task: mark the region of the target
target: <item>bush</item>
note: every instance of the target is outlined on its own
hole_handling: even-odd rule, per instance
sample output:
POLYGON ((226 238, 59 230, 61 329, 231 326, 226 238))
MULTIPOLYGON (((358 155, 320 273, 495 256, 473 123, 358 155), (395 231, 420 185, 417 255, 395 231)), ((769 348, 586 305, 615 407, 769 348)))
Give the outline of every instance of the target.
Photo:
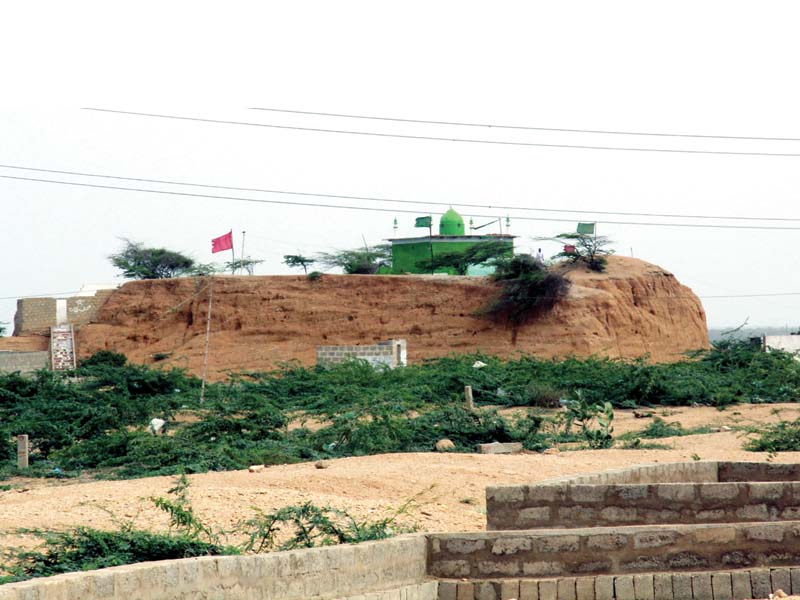
POLYGON ((783 421, 776 424, 762 425, 758 428, 759 436, 748 441, 743 445, 746 450, 758 452, 777 452, 800 451, 800 419, 791 422, 783 421))
POLYGON ((559 274, 549 272, 530 255, 517 255, 507 259, 497 259, 493 279, 500 283, 501 288, 497 297, 484 308, 484 312, 497 321, 505 323, 512 327, 515 339, 517 328, 534 319, 552 310, 556 303, 565 296, 569 289, 570 284, 568 280, 559 274))

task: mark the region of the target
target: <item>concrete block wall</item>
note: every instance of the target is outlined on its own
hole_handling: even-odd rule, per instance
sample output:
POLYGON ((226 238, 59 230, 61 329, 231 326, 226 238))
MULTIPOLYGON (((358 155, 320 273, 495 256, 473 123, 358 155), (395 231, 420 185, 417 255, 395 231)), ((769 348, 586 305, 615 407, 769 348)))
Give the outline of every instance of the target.
POLYGON ((499 578, 557 578, 593 575, 620 575, 671 571, 726 570, 767 565, 771 567, 800 565, 800 522, 775 522, 702 525, 636 526, 566 530, 509 531, 445 534, 433 534, 428 536, 428 572, 437 578, 477 580, 499 578))
POLYGON ((338 364, 354 358, 364 360, 374 365, 386 365, 392 368, 407 365, 407 351, 406 340, 389 340, 372 345, 328 346, 317 346, 316 351, 317 364, 322 365, 338 364))
POLYGON ((800 465, 738 462, 694 462, 646 466, 586 476, 561 478, 533 485, 495 486, 487 488, 487 530, 528 529, 540 527, 569 528, 619 525, 792 520, 800 517, 800 465))
MULTIPOLYGON (((14 336, 49 333, 50 327, 58 325, 57 312, 57 298, 24 298, 18 300, 14 321, 14 336)), ((114 291, 109 289, 97 291, 94 296, 74 296, 66 299, 67 319, 70 324, 78 326, 92 322, 95 318, 100 308, 114 291)))
POLYGON ((0 586, 0 600, 131 600, 181 600, 189 598, 200 600, 300 600, 323 599, 358 600, 437 600, 437 582, 426 577, 426 541, 422 535, 413 535, 377 542, 247 556, 207 557, 130 565, 81 573, 76 573, 0 586))
POLYGON ((56 325, 56 298, 26 298, 17 300, 17 308, 14 319, 14 330, 13 335, 17 336, 35 334, 48 334, 51 327, 56 325))
POLYGON ((487 490, 487 530, 550 528, 574 528, 628 524, 722 523, 788 520, 800 520, 800 482, 761 482, 637 484, 582 485, 543 485, 494 487, 487 490))
POLYGON ((49 368, 50 363, 50 353, 47 351, 32 351, 20 352, 12 351, 10 352, 0 352, 0 373, 9 373, 14 372, 29 373, 37 370, 49 368))
POLYGON ((439 600, 718 600, 767 599, 770 593, 780 590, 792 595, 800 595, 800 568, 757 568, 730 571, 665 573, 630 575, 533 579, 514 579, 467 581, 440 581, 439 586, 439 600))

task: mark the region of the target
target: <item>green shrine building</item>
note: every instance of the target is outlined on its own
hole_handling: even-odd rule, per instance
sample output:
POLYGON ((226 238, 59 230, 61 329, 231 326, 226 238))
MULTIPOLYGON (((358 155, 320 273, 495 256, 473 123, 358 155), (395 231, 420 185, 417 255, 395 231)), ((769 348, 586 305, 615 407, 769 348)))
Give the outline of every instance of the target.
MULTIPOLYGON (((428 273, 418 266, 419 262, 429 260, 433 256, 464 251, 479 244, 492 243, 508 244, 508 256, 513 255, 513 239, 517 236, 502 234, 466 235, 464 219, 452 207, 440 217, 438 235, 427 235, 419 237, 389 239, 392 250, 392 272, 396 274, 410 273, 417 274, 428 273)), ((492 272, 492 267, 479 265, 469 267, 467 275, 486 275, 492 272)), ((435 272, 455 274, 452 270, 442 269, 435 272)))

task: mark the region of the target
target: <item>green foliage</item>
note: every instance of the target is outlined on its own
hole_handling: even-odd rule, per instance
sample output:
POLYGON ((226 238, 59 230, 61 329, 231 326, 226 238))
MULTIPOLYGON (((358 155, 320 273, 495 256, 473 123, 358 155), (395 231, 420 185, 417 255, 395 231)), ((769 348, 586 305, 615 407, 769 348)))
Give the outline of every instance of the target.
POLYGON ((500 283, 500 292, 497 298, 493 299, 483 311, 496 320, 509 324, 514 330, 525 323, 550 311, 557 302, 565 296, 569 289, 570 282, 560 274, 550 272, 530 255, 517 255, 509 258, 497 260, 493 279, 500 283))
POLYGON ((135 279, 159 279, 176 277, 185 274, 190 273, 195 264, 194 260, 180 253, 162 248, 147 248, 141 243, 123 239, 125 246, 120 252, 109 256, 112 265, 122 271, 123 276, 135 279))
POLYGON ((489 242, 474 245, 462 251, 437 254, 430 258, 417 262, 416 267, 425 272, 433 272, 444 269, 452 270, 458 275, 466 275, 470 266, 489 264, 513 252, 509 244, 498 242, 489 242))
POLYGON ((265 262, 261 259, 242 258, 225 262, 225 269, 235 274, 238 271, 244 271, 249 275, 253 275, 256 266, 265 262))
POLYGON ((317 271, 313 271, 310 273, 308 273, 306 277, 307 277, 308 281, 313 282, 317 281, 321 279, 323 275, 321 272, 317 271))
POLYGON ((7 323, 3 322, 0 322, 0 336, 2 336, 6 334, 7 330, 7 323))
POLYGON ((391 246, 387 244, 379 244, 374 246, 348 250, 341 250, 329 253, 318 253, 314 260, 329 269, 334 268, 340 268, 347 274, 376 274, 381 267, 391 267, 391 246))
POLYGON ((772 453, 779 452, 796 451, 800 450, 800 419, 793 421, 784 421, 774 424, 761 425, 753 432, 759 434, 754 439, 748 440, 744 445, 744 449, 757 452, 768 452, 772 453))
POLYGON ((692 435, 705 434, 713 432, 712 428, 708 426, 686 429, 679 422, 668 423, 659 417, 655 417, 652 422, 643 430, 620 436, 626 439, 633 439, 634 437, 650 439, 654 439, 692 435))
POLYGON ((34 532, 44 541, 44 549, 16 553, 12 564, 2 566, 10 575, 0 582, 17 581, 34 577, 45 577, 70 572, 91 570, 140 562, 184 558, 200 556, 237 553, 237 549, 208 543, 183 535, 162 534, 136 529, 129 525, 115 531, 104 531, 88 527, 79 527, 73 530, 58 532, 34 532))
POLYGON ((312 258, 299 255, 283 255, 283 263, 292 268, 296 268, 300 267, 303 268, 304 274, 308 274, 307 267, 316 262, 316 260, 312 258))
POLYGON ((581 390, 577 390, 572 393, 574 397, 566 403, 565 433, 569 433, 573 424, 577 423, 580 428, 580 435, 592 449, 603 449, 610 448, 613 442, 612 434, 613 430, 612 424, 613 420, 613 406, 609 402, 590 404, 584 398, 581 390))
POLYGON ((539 238, 568 244, 574 246, 575 250, 572 252, 563 251, 555 256, 574 262, 581 262, 587 265, 588 268, 594 271, 601 272, 605 270, 607 260, 607 256, 613 254, 613 250, 606 249, 613 242, 605 236, 596 236, 592 234, 572 233, 562 233, 553 238, 539 238))
POLYGON ((100 350, 91 356, 78 362, 80 367, 96 367, 100 366, 119 367, 125 366, 127 362, 127 357, 123 354, 105 350, 100 350))
MULTIPOLYGON (((357 360, 325 368, 288 363, 271 372, 241 374, 228 382, 208 384, 205 404, 198 405, 199 381, 179 370, 162 370, 124 363, 124 356, 104 352, 84 361, 76 371, 63 375, 44 371, 28 377, 0 374, 0 476, 15 476, 13 436, 28 433, 32 444, 31 465, 24 474, 45 477, 70 477, 82 473, 111 478, 241 469, 253 464, 276 464, 388 452, 431 451, 438 439, 450 438, 459 452, 474 452, 476 443, 520 441, 530 450, 540 450, 556 442, 582 441, 599 446, 607 443, 611 431, 605 404, 626 409, 639 405, 689 405, 695 403, 724 407, 733 402, 787 402, 800 397, 800 364, 789 353, 765 352, 744 342, 725 343, 678 363, 664 364, 596 358, 549 360, 523 355, 507 361, 481 354, 444 357, 397 369, 375 368, 357 360), (553 429, 536 414, 514 419, 487 408, 499 406, 558 407, 560 398, 571 398, 570 428, 553 429), (154 416, 168 421, 170 435, 151 435, 146 426, 154 416), (464 386, 471 385, 478 411, 463 410, 464 386), (297 417, 316 420, 319 426, 307 430, 297 417), (476 360, 486 365, 474 369, 476 360)), ((666 433, 657 420, 644 432, 628 435, 650 440, 666 433)), ((668 435, 708 432, 702 428, 685 430, 670 425, 668 435)))

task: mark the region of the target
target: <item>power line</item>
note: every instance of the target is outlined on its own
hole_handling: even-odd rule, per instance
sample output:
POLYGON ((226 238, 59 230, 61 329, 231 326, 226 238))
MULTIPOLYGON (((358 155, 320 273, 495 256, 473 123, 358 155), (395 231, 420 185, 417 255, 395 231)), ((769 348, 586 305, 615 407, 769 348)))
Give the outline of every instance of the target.
POLYGON ((193 117, 86 107, 83 110, 126 115, 231 125, 250 126, 287 130, 328 133, 389 138, 481 144, 551 148, 640 152, 680 154, 696 154, 740 156, 800 157, 800 153, 784 153, 728 151, 628 147, 562 144, 528 142, 428 136, 332 129, 282 125, 193 117))
POLYGON ((22 295, 9 296, 5 297, 0 297, 0 300, 14 300, 20 298, 33 298, 48 297, 67 296, 79 293, 80 290, 73 290, 75 291, 59 292, 55 292, 38 294, 22 295))
MULTIPOLYGON (((4 179, 92 188, 189 197, 284 205, 354 210, 390 213, 419 214, 419 211, 400 209, 329 204, 274 200, 182 192, 95 184, 4 175, 0 175, 4 179)), ((741 225, 708 224, 653 222, 601 221, 605 224, 666 227, 692 228, 733 229, 764 230, 785 230, 798 231, 800 227, 741 225)), ((571 219, 561 219, 541 217, 528 217, 513 215, 513 219, 527 221, 571 222, 571 219)), ((475 214, 465 215, 480 218, 498 218, 497 215, 475 214)))
POLYGON ((194 187, 275 194, 281 194, 302 196, 390 203, 445 206, 453 206, 534 212, 566 213, 596 215, 615 215, 649 217, 738 220, 747 221, 773 221, 798 222, 800 218, 727 216, 719 215, 701 215, 658 213, 644 213, 632 212, 555 209, 455 202, 444 202, 362 196, 273 189, 240 187, 206 184, 174 180, 165 180, 50 169, 4 164, 0 164, 0 168, 99 178, 194 187))
POLYGON ((337 113, 257 107, 253 107, 249 110, 265 111, 280 113, 372 120, 407 123, 470 127, 517 130, 559 132, 590 134, 616 135, 712 139, 763 141, 781 141, 800 142, 800 138, 727 135, 693 134, 677 133, 582 129, 528 126, 451 121, 431 120, 337 113))

